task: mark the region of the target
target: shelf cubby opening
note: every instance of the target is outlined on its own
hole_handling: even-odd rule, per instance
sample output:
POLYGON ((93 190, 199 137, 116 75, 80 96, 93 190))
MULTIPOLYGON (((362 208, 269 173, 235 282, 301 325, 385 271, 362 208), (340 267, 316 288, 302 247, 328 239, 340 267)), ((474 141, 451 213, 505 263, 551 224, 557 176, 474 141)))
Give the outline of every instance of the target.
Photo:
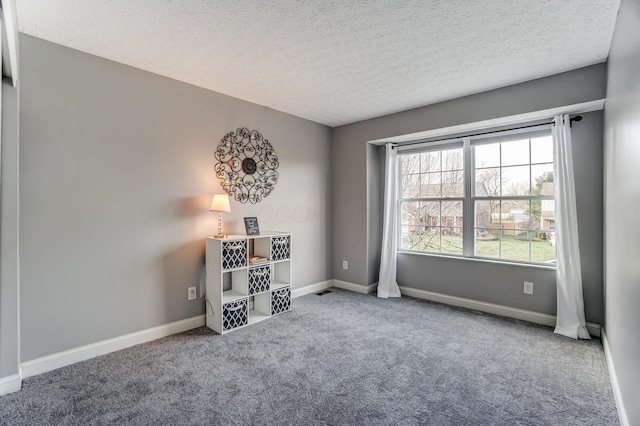
POLYGON ((273 279, 272 288, 282 287, 291 284, 291 261, 281 261, 283 262, 273 263, 273 279))
POLYGON ((223 295, 223 302, 227 302, 239 299, 248 295, 248 290, 247 269, 238 270, 222 273, 223 295))
POLYGON ((271 310, 270 303, 270 292, 258 294, 249 297, 249 318, 248 323, 250 324, 269 318, 271 310))
POLYGON ((249 256, 253 255, 263 257, 269 259, 271 259, 270 253, 270 249, 271 237, 256 237, 249 240, 249 256))
POLYGON ((249 248, 248 252, 249 260, 249 266, 268 263, 270 260, 270 245, 271 237, 256 237, 249 240, 249 248), (260 259, 256 259, 255 264, 252 260, 256 256, 260 259))

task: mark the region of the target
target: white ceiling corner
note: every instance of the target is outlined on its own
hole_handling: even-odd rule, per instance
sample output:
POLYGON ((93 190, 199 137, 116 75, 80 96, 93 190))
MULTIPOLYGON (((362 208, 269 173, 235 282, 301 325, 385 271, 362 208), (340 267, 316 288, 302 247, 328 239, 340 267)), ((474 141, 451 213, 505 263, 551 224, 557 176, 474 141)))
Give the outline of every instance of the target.
POLYGON ((16 0, 20 31, 50 41, 331 126, 337 126, 537 78, 605 61, 608 55, 620 0, 487 0, 472 2, 465 0, 371 0, 352 2, 333 0, 110 0, 16 0))

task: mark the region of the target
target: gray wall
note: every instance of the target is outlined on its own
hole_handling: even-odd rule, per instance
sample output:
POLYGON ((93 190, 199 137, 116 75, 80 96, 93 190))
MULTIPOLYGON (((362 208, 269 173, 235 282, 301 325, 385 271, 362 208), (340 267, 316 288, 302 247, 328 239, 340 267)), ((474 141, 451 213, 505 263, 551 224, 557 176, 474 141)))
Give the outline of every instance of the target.
POLYGON ((637 216, 640 209, 640 3, 634 0, 622 0, 608 64, 607 101, 605 110, 605 329, 620 388, 622 401, 626 409, 630 426, 640 424, 640 394, 638 387, 640 380, 640 333, 637 328, 640 323, 640 229, 637 216))
POLYGON ((377 282, 379 274, 379 261, 381 253, 382 225, 384 211, 383 207, 384 193, 385 159, 385 147, 371 145, 367 147, 367 164, 372 165, 377 164, 377 167, 367 167, 367 184, 368 204, 369 208, 367 226, 368 243, 367 252, 367 283, 377 282))
MULTIPOLYGON (((604 312, 603 255, 604 239, 603 184, 604 180, 603 125, 603 115, 602 111, 582 115, 584 121, 572 123, 572 135, 574 167, 574 175, 576 182, 576 199, 578 218, 578 227, 580 242, 581 267, 586 320, 598 324, 604 324, 604 312)), ((552 314, 555 314, 555 304, 552 314)))
POLYGON ((2 87, 2 97, 1 174, 1 194, 2 198, 0 216, 0 252, 1 256, 0 273, 0 378, 13 375, 18 373, 19 359, 19 335, 18 322, 19 316, 18 305, 19 297, 18 254, 18 104, 18 93, 16 88, 3 82, 2 87))
POLYGON ((214 149, 225 134, 242 126, 261 131, 273 144, 280 159, 280 181, 271 195, 258 205, 231 204, 232 213, 225 214, 225 233, 244 233, 243 216, 258 216, 261 230, 281 230, 293 232, 293 288, 330 279, 331 148, 329 128, 299 118, 27 36, 21 34, 20 202, 22 362, 61 351, 204 313, 203 301, 187 302, 187 286, 201 287, 204 257, 204 238, 216 232, 217 215, 207 210, 213 194, 222 192, 214 173, 214 149))
MULTIPOLYGON (((372 181, 378 181, 379 163, 370 151, 374 149, 366 141, 468 123, 605 98, 606 64, 599 64, 578 70, 395 114, 340 127, 333 129, 334 184, 333 273, 335 278, 363 285, 373 284, 377 279, 373 262, 377 262, 372 238, 379 239, 379 234, 370 234, 366 231, 379 225, 379 189, 372 181), (341 267, 343 259, 350 261, 350 271, 344 271, 341 267)), ((495 282, 477 286, 468 282, 468 276, 477 276, 473 268, 486 272, 480 262, 419 257, 415 255, 400 255, 398 281, 403 285, 551 314, 555 314, 555 277, 553 271, 532 267, 494 266, 491 273, 500 278, 495 282), (426 273, 450 266, 452 262, 473 262, 461 268, 466 274, 459 274, 458 285, 438 280, 438 287, 423 282, 426 273), (531 278, 535 284, 534 295, 527 298, 522 294, 522 282, 531 278)), ((586 165, 595 167, 596 182, 598 172, 602 177, 602 165, 596 154, 602 151, 601 113, 595 113, 588 116, 575 130, 576 137, 589 149, 594 149, 595 153, 579 153, 586 165)), ((601 258, 591 267, 591 261, 596 257, 591 249, 586 248, 586 298, 590 303, 586 310, 588 321, 600 323, 602 319, 602 275, 597 272, 602 264, 601 258)), ((596 240, 601 233, 601 186, 599 197, 597 185, 587 188, 594 193, 580 201, 596 209, 579 219, 595 228, 596 240)))

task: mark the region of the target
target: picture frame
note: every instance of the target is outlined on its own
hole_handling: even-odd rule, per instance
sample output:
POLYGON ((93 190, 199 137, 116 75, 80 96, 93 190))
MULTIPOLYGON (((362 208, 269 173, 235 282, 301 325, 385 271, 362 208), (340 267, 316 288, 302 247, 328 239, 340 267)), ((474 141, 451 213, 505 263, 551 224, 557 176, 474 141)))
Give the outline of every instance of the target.
POLYGON ((260 235, 259 227, 257 217, 245 217, 244 220, 245 225, 246 235, 260 235))

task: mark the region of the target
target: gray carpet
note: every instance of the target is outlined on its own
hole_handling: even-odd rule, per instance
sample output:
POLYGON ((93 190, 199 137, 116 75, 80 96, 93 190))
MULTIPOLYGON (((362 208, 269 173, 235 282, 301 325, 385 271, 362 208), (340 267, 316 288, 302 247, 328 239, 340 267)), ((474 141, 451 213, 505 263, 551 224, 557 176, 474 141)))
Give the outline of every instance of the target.
POLYGON ((0 397, 0 425, 40 424, 81 425, 89 424, 143 424, 336 425, 340 424, 445 425, 596 425, 619 424, 602 347, 599 341, 575 341, 553 334, 549 328, 409 298, 384 300, 339 290, 323 296, 310 295, 293 300, 293 311, 220 337, 204 327, 107 355, 24 380, 23 391, 0 397))

